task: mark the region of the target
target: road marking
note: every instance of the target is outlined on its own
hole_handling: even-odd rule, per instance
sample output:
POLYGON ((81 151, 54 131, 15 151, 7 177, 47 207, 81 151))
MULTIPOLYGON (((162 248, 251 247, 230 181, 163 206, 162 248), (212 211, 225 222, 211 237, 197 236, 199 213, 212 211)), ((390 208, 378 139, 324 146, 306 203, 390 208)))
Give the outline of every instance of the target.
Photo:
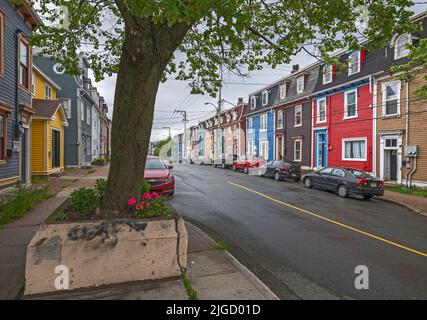
POLYGON ((342 227, 375 239, 384 242, 388 244, 399 248, 422 256, 427 258, 427 253, 422 252, 402 245, 375 235, 356 228, 350 226, 334 220, 320 215, 301 208, 269 196, 265 194, 249 188, 230 181, 228 183, 235 186, 245 190, 256 194, 272 201, 283 205, 296 210, 310 215, 315 217, 329 222, 342 227))

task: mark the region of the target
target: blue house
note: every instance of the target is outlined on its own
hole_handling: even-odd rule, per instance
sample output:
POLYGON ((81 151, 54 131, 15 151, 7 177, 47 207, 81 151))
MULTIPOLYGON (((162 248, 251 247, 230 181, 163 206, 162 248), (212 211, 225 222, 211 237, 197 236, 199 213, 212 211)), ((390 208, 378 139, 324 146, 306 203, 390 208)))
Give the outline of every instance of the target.
POLYGON ((31 149, 30 142, 31 118, 34 111, 31 104, 32 78, 32 49, 30 45, 30 37, 31 31, 42 22, 37 15, 25 1, 15 5, 11 1, 1 0, 0 5, 0 187, 12 185, 17 183, 28 184, 30 180, 30 155, 31 149))
POLYGON ((275 153, 274 133, 275 129, 275 118, 273 109, 272 109, 278 90, 277 84, 274 84, 254 93, 249 96, 249 106, 246 110, 245 116, 246 118, 246 153, 249 155, 253 155, 264 158, 266 160, 273 160, 275 153))

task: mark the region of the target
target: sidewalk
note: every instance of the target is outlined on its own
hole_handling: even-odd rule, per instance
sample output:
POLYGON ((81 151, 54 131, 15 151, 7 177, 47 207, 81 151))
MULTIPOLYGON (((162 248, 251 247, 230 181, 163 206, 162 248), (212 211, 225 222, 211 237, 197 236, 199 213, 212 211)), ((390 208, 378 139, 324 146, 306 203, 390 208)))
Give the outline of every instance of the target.
POLYGON ((82 186, 93 186, 99 176, 107 177, 108 168, 106 167, 95 168, 95 171, 92 175, 82 170, 79 177, 77 169, 73 169, 73 175, 65 174, 59 177, 52 178, 54 186, 54 191, 60 191, 53 197, 48 199, 33 209, 23 217, 10 223, 0 230, 0 300, 9 299, 15 299, 23 287, 25 276, 25 267, 26 251, 27 245, 37 230, 39 225, 56 209, 63 203, 74 188, 82 186), (65 188, 60 186, 66 186, 65 188))
MULTIPOLYGON (((192 287, 197 292, 198 300, 274 300, 278 299, 274 293, 245 267, 226 251, 214 248, 215 242, 201 230, 189 223, 185 223, 189 237, 188 254, 188 263, 186 276, 192 287)), ((143 281, 134 283, 118 284, 96 288, 76 290, 71 292, 63 292, 45 295, 36 299, 95 300, 169 300, 185 300, 189 299, 183 283, 181 279, 174 278, 154 281, 143 281)))
POLYGON ((423 215, 427 217, 427 198, 416 196, 385 190, 384 195, 381 199, 385 201, 391 202, 405 207, 419 214, 423 215))

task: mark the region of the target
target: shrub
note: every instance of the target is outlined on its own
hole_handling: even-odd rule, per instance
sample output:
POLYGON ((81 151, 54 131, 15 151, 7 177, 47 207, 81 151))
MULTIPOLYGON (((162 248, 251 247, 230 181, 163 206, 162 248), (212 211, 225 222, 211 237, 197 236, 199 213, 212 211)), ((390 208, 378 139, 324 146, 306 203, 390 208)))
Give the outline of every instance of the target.
POLYGON ((150 191, 151 187, 150 183, 145 179, 143 179, 141 189, 141 194, 148 193, 150 191))
POLYGON ((21 217, 37 205, 45 200, 49 197, 47 188, 21 187, 12 189, 6 194, 4 194, 1 202, 0 217, 0 226, 4 225, 16 219, 21 217))
POLYGON ((142 195, 142 199, 139 203, 135 198, 131 198, 128 200, 128 204, 131 209, 135 211, 135 216, 138 218, 149 218, 163 216, 167 216, 171 213, 169 208, 167 205, 167 197, 161 196, 155 192, 151 193, 145 193, 142 195))
POLYGON ((98 205, 99 199, 95 188, 89 188, 83 187, 73 191, 71 194, 71 204, 73 208, 77 211, 82 214, 87 215, 94 211, 98 205))
POLYGON ((96 183, 94 188, 97 195, 98 201, 102 200, 103 197, 105 193, 107 186, 107 180, 103 179, 98 179, 97 178, 96 183))
POLYGON ((104 165, 105 161, 103 158, 95 158, 92 160, 92 164, 101 166, 104 165))

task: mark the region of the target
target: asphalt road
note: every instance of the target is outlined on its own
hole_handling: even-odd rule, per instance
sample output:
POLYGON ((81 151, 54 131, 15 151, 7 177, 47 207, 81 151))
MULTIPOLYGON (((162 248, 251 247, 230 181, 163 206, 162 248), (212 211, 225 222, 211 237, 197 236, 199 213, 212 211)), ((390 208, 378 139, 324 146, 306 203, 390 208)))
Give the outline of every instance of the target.
POLYGON ((313 189, 306 189, 299 183, 269 179, 208 166, 188 165, 175 165, 176 191, 172 204, 182 216, 199 226, 217 240, 225 242, 229 247, 230 252, 250 269, 282 299, 427 299, 427 219, 399 206, 376 199, 368 200, 353 198, 343 199, 332 193, 313 189), (368 268, 369 289, 355 289, 356 266, 364 266, 368 268))

